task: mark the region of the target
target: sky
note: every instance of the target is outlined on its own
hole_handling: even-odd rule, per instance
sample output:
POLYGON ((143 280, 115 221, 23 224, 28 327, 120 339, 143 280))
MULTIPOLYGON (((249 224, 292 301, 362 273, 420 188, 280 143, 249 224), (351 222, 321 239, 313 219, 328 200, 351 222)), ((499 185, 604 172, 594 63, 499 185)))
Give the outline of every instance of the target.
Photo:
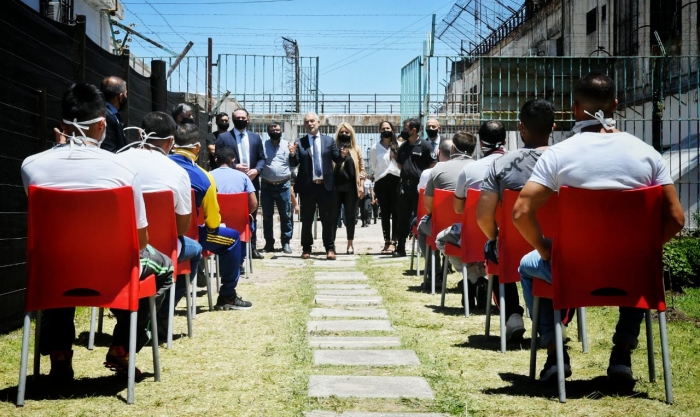
MULTIPOLYGON (((207 38, 212 36, 214 57, 220 54, 284 55, 282 36, 298 41, 301 57, 319 57, 319 90, 326 94, 399 94, 401 68, 422 53, 423 45, 431 26, 432 13, 437 15, 436 24, 448 13, 456 0, 421 1, 417 0, 349 0, 345 1, 313 0, 127 0, 119 2, 125 7, 124 24, 136 23, 134 29, 177 52, 181 52, 189 40, 195 43, 189 54, 205 56, 207 52, 207 38)), ((163 56, 164 52, 133 36, 129 44, 132 55, 141 57, 163 56)), ((435 55, 456 55, 445 44, 435 39, 435 55)))

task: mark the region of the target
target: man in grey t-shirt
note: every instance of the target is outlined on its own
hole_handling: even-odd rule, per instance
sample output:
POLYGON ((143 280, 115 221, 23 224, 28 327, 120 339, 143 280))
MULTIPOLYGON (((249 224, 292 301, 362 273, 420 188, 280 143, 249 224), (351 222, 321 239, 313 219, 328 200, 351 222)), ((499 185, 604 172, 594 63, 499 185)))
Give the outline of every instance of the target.
MULTIPOLYGON (((498 264, 497 241, 498 232, 495 216, 498 205, 502 198, 504 190, 521 190, 529 179, 536 164, 542 153, 547 147, 551 133, 555 127, 554 120, 554 107, 547 100, 535 99, 525 103, 520 112, 519 132, 526 147, 506 154, 492 163, 487 172, 481 185, 481 192, 477 210, 477 222, 489 240, 487 246, 487 259, 498 264)), ((521 338, 525 330, 522 317, 523 309, 519 304, 519 297, 516 283, 506 283, 504 287, 506 330, 506 340, 521 338)), ((498 287, 498 276, 494 276, 495 280, 493 288, 497 301, 499 298, 498 287)))

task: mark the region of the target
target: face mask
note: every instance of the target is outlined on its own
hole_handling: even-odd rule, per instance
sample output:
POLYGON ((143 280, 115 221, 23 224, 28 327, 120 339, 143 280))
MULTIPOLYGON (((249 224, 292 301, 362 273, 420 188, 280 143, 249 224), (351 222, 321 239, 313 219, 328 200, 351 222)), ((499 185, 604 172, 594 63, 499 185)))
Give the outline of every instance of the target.
POLYGON ((403 131, 400 133, 400 137, 404 140, 408 140, 410 136, 409 132, 407 131, 403 131))
POLYGON ((60 133, 64 136, 69 140, 71 144, 76 143, 86 144, 84 142, 91 143, 99 148, 105 139, 106 135, 106 126, 102 133, 100 140, 89 138, 85 135, 84 130, 87 130, 89 125, 105 120, 105 117, 99 117, 94 119, 82 122, 78 122, 75 118, 72 122, 63 118, 63 123, 67 125, 72 125, 78 128, 78 130, 82 136, 82 138, 77 138, 74 133, 70 136, 60 133))
POLYGON ((241 130, 245 129, 247 127, 248 121, 244 120, 234 120, 233 123, 236 129, 241 130))
POLYGON ((594 120, 588 120, 576 122, 572 130, 575 134, 581 133, 582 129, 590 126, 601 125, 607 131, 611 131, 615 127, 616 123, 615 119, 609 118, 605 118, 604 114, 602 110, 597 111, 594 115, 585 110, 584 111, 585 113, 594 118, 594 120))
POLYGON ((182 120, 182 124, 194 124, 194 119, 190 118, 183 118, 182 120))
POLYGON ((436 129, 427 129, 426 132, 428 137, 432 139, 436 138, 438 134, 438 130, 436 129))
POLYGON ((128 99, 125 95, 120 101, 120 109, 123 109, 126 105, 128 101, 128 99))
POLYGON ((219 131, 228 131, 230 124, 228 123, 221 123, 216 125, 219 131))
POLYGON ((381 137, 384 138, 391 138, 393 136, 393 132, 391 131, 382 131, 381 133, 381 137))
POLYGON ((281 139, 282 133, 280 132, 271 132, 273 133, 269 133, 269 135, 270 139, 274 141, 278 141, 281 139))
POLYGON ((343 135, 339 135, 338 138, 339 141, 344 143, 348 143, 352 140, 351 139, 350 135, 349 135, 341 134, 343 135))

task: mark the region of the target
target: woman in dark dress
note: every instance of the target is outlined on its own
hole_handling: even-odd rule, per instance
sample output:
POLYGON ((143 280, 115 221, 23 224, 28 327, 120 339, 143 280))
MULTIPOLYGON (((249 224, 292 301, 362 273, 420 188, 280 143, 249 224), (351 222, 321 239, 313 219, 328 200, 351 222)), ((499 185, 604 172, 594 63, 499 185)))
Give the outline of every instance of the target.
POLYGON ((355 222, 359 201, 365 192, 362 183, 362 179, 365 175, 364 163, 361 151, 356 143, 355 132, 352 126, 347 123, 341 123, 338 127, 335 136, 336 145, 344 157, 344 161, 338 164, 334 164, 335 190, 333 210, 336 216, 340 216, 340 206, 343 205, 346 215, 345 225, 348 238, 346 254, 354 254, 353 242, 355 231, 355 222))

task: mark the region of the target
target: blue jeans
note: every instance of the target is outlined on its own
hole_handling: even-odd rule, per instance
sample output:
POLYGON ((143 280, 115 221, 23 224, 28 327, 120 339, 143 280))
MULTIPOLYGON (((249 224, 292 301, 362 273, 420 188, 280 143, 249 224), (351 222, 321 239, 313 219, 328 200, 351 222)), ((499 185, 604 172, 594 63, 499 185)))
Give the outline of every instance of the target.
MULTIPOLYGON (((522 257, 519 269, 523 294, 528 310, 532 313, 534 297, 532 293, 533 283, 533 278, 541 279, 549 283, 552 282, 550 261, 543 261, 539 253, 535 250, 522 257)), ((645 316, 645 310, 626 307, 619 307, 620 313, 615 333, 612 340, 614 345, 628 343, 632 349, 637 347, 641 323, 645 316)), ((541 298, 539 309, 538 322, 539 346, 546 346, 555 342, 553 309, 552 300, 541 298)))
MULTIPOLYGON (((178 259, 178 263, 188 260, 190 260, 192 273, 190 275, 190 281, 194 283, 198 269, 198 265, 202 257, 202 246, 196 241, 190 238, 183 236, 180 237, 181 249, 178 259)), ((184 279, 178 279, 175 288, 175 304, 176 306, 185 294, 186 290, 184 275, 179 275, 184 279)))
MULTIPOLYGON (((242 266, 247 256, 247 243, 242 241, 240 243, 240 250, 241 252, 240 257, 240 262, 242 266)), ((252 240, 252 236, 256 235, 255 234, 256 228, 256 222, 251 221, 250 220, 249 225, 251 232, 251 244, 253 244, 252 240)), ((252 247, 255 248, 255 246, 252 247)))
POLYGON ((280 218, 281 240, 283 245, 288 243, 292 240, 293 228, 291 214, 291 204, 290 183, 289 181, 279 184, 271 184, 261 179, 261 185, 260 200, 263 216, 263 230, 266 247, 273 247, 275 242, 273 230, 273 221, 274 207, 276 204, 280 218))
POLYGON ((199 226, 199 241, 203 249, 205 249, 215 254, 219 257, 219 264, 222 284, 219 292, 219 296, 225 298, 230 298, 236 295, 236 287, 240 274, 240 267, 242 262, 241 253, 241 244, 239 232, 233 229, 223 227, 219 227, 212 233, 208 233, 205 226, 199 226))

